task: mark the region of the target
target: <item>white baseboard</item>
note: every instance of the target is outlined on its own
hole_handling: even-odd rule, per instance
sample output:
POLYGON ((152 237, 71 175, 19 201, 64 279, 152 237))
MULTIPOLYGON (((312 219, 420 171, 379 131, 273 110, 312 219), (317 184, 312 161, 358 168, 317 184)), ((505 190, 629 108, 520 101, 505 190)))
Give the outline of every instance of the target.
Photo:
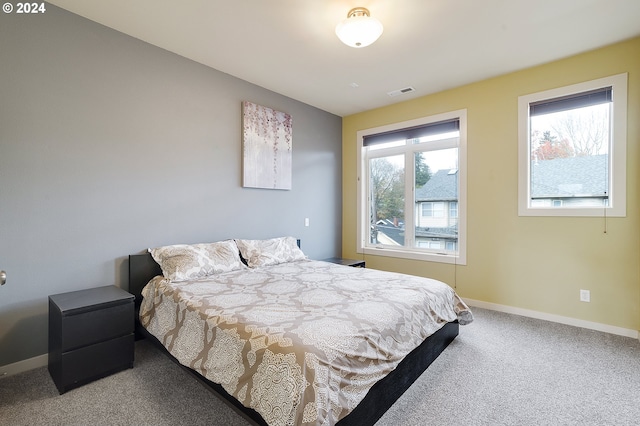
POLYGON ((538 319, 589 329, 636 339, 640 339, 640 331, 588 321, 546 313, 487 302, 464 298, 465 303, 472 307, 476 307, 491 310, 512 314, 538 319))
POLYGON ((28 359, 11 364, 0 366, 0 379, 16 374, 20 373, 48 365, 48 354, 45 354, 28 359))

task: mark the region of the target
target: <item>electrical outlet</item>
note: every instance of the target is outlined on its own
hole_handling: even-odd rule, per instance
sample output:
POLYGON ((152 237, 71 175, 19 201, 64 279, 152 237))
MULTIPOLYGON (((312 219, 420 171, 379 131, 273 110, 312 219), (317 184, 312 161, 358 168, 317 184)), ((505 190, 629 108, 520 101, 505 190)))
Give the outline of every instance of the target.
POLYGON ((310 226, 310 222, 309 218, 305 218, 304 223, 305 227, 309 227, 310 226))
POLYGON ((580 292, 580 301, 585 302, 590 302, 590 291, 588 290, 581 289, 580 292))

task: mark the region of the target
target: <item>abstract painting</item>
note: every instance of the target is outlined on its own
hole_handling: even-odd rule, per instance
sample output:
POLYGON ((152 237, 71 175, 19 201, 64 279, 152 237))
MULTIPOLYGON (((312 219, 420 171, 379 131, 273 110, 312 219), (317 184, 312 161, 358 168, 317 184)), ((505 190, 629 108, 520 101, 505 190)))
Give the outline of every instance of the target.
POLYGON ((290 190, 292 186, 292 120, 291 115, 246 101, 242 103, 243 119, 243 187, 274 189, 290 190))

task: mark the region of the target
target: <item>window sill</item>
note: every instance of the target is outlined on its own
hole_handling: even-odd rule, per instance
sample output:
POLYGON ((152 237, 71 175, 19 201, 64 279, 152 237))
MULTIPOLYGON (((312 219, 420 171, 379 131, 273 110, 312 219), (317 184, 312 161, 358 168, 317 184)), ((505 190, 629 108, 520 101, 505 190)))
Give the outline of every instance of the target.
POLYGON ((605 217, 626 217, 626 209, 612 208, 563 208, 520 208, 518 214, 521 217, 596 217, 600 218, 605 217))
POLYGON ((427 261, 432 262, 461 265, 466 265, 466 260, 462 254, 455 256, 450 254, 428 253, 420 251, 414 251, 407 249, 398 249, 370 247, 366 247, 364 248, 360 248, 356 251, 361 254, 380 256, 400 258, 412 260, 427 261))

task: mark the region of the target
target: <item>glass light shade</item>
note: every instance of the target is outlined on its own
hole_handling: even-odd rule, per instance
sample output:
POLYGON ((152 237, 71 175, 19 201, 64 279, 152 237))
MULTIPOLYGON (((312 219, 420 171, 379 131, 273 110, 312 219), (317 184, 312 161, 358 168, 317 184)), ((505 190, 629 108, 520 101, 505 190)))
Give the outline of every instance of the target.
POLYGON ((379 38, 383 31, 383 26, 377 19, 371 18, 368 14, 368 10, 363 8, 367 13, 358 13, 357 15, 350 12, 348 17, 337 25, 335 31, 339 39, 345 44, 351 47, 358 48, 366 47, 374 42, 379 38))

